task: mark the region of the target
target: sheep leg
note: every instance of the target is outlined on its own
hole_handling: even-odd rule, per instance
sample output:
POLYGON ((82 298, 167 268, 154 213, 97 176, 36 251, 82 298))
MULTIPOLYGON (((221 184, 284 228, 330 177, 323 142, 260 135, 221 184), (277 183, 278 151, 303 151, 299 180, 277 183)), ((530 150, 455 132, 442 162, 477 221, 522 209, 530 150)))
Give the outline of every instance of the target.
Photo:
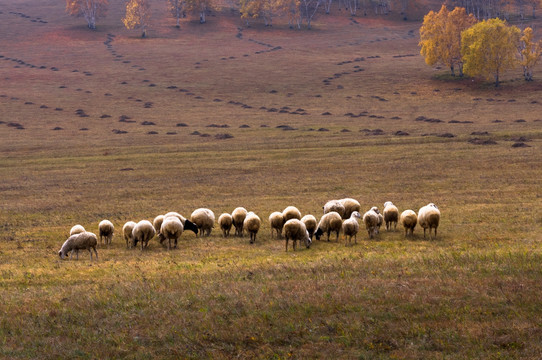
POLYGON ((336 240, 338 244, 339 241, 339 231, 336 231, 336 240))
POLYGON ((98 260, 98 254, 96 248, 97 247, 93 247, 93 249, 95 253, 96 260, 98 260))
POLYGON ((435 240, 437 236, 437 229, 435 226, 435 240))
POLYGON ((292 239, 293 243, 293 250, 296 251, 296 245, 297 241, 294 237, 294 239, 292 239))
POLYGON ((289 241, 288 237, 286 237, 285 241, 285 245, 286 253, 288 250, 288 241, 289 241))
POLYGON ((426 229, 424 226, 424 239, 426 239, 426 229))

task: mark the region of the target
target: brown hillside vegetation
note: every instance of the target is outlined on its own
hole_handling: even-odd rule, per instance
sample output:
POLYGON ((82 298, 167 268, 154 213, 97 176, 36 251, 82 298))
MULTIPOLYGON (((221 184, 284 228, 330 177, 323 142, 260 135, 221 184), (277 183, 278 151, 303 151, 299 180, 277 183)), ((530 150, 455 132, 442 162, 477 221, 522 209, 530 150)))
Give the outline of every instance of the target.
POLYGON ((225 9, 211 14, 203 26, 194 18, 183 19, 178 30, 173 18, 164 20, 165 2, 153 3, 153 23, 146 39, 121 27, 122 3, 112 1, 106 18, 97 22, 97 31, 88 30, 84 20, 65 15, 63 1, 21 1, 0 3, 0 192, 0 358, 245 358, 361 358, 449 358, 536 359, 542 351, 540 294, 542 290, 542 213, 541 209, 542 143, 542 66, 535 68, 533 82, 523 82, 520 68, 504 75, 499 90, 479 79, 448 78, 448 69, 429 68, 419 54, 419 22, 401 21, 399 14, 350 18, 337 11, 328 16, 319 13, 311 31, 289 29, 282 18, 266 29, 258 19, 246 28, 236 12, 225 9), (320 219, 325 201, 349 197, 359 200, 363 212, 391 200, 401 211, 435 203, 442 213, 436 240, 425 239, 419 226, 407 240, 401 227, 369 239, 362 223, 355 245, 346 247, 343 235, 336 241, 314 241, 310 249, 284 252, 284 240, 272 240, 268 214, 291 205, 320 219), (146 251, 126 248, 122 235, 122 224, 176 211, 187 217, 200 206, 213 210, 216 217, 241 205, 263 220, 254 245, 247 238, 223 237, 216 223, 210 237, 197 237, 190 231, 183 232, 177 249, 169 251, 152 238, 146 251), (91 262, 87 251, 80 251, 78 260, 59 260, 58 251, 76 223, 97 234, 99 221, 108 219, 116 226, 111 246, 98 244, 99 260, 91 262))

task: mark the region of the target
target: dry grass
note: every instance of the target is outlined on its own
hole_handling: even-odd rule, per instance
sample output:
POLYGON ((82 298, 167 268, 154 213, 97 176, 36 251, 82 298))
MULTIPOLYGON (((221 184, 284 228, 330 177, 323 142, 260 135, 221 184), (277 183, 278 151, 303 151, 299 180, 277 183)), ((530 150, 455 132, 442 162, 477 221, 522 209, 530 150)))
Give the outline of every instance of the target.
POLYGON ((444 71, 427 67, 417 52, 417 23, 358 17, 357 24, 338 15, 316 23, 314 31, 290 31, 279 20, 271 30, 256 23, 237 37, 240 21, 226 12, 210 18, 205 26, 188 21, 175 30, 173 22, 155 25, 146 41, 120 27, 118 3, 94 33, 85 29, 82 21, 62 15, 62 3, 50 0, 36 5, 29 0, 0 6, 1 61, 0 123, 0 245, 0 358, 396 358, 538 358, 540 353, 541 225, 540 178, 542 174, 539 81, 525 84, 516 71, 506 75, 501 90, 471 79, 449 79, 444 71), (267 215, 291 204, 318 217, 326 200, 347 196, 359 199, 364 210, 391 200, 402 210, 435 202, 443 212, 438 241, 426 241, 417 227, 414 239, 404 240, 402 231, 382 232, 377 240, 369 241, 365 232, 358 234, 358 245, 346 248, 341 242, 316 242, 310 250, 284 253, 284 242, 271 239, 267 215), (209 207, 217 216, 240 205, 257 212, 264 221, 255 245, 249 246, 247 237, 222 239, 216 227, 209 239, 183 233, 179 249, 168 252, 152 240, 149 251, 127 250, 119 233, 125 221, 152 218, 171 209, 188 215, 197 207, 209 207), (117 229, 111 248, 99 247, 100 261, 91 263, 83 252, 78 261, 59 261, 57 253, 71 226, 78 222, 94 233, 103 218, 111 219, 117 229), (13 14, 12 10, 49 21, 44 25, 13 14), (472 145, 472 138, 495 141, 495 145, 472 145), (522 138, 530 147, 511 147, 522 138), (220 141, 215 135, 227 133, 234 137, 220 141), (135 122, 118 122, 123 114, 135 122), (282 124, 297 130, 280 130, 282 124), (24 130, 7 124, 20 123, 24 130), (189 135, 195 131, 209 136, 189 135))

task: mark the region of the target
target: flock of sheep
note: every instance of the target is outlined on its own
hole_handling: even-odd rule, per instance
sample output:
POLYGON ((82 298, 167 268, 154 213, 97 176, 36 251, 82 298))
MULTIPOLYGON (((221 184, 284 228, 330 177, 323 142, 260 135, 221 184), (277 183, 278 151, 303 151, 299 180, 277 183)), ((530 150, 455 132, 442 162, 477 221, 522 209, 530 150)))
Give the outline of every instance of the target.
MULTIPOLYGON (((326 233, 328 242, 333 231, 338 242, 340 231, 344 234, 347 246, 352 244, 352 237, 356 243, 359 226, 358 219, 362 219, 370 239, 375 238, 384 222, 387 230, 395 229, 398 223, 402 225, 405 231, 405 237, 412 234, 417 223, 424 229, 424 239, 429 228, 429 237, 433 240, 432 229, 436 238, 441 213, 435 204, 431 203, 419 209, 418 214, 411 210, 406 210, 399 214, 398 208, 391 202, 385 202, 382 215, 377 207, 373 207, 361 217, 361 204, 351 197, 339 200, 330 200, 323 207, 324 214, 319 221, 312 215, 303 216, 295 206, 288 206, 281 212, 272 212, 269 217, 272 239, 275 234, 277 238, 284 237, 286 250, 288 252, 288 241, 292 240, 293 249, 296 250, 297 241, 303 242, 308 249, 312 245, 313 236, 317 241, 326 233)), ((209 236, 215 224, 215 214, 210 210, 203 207, 194 211, 188 219, 175 212, 159 215, 153 221, 143 220, 137 223, 130 221, 124 224, 122 234, 128 248, 136 247, 139 242, 142 251, 148 246, 148 242, 156 236, 161 245, 167 240, 167 249, 176 248, 178 240, 185 229, 192 231, 197 235, 209 236)), ((244 207, 237 207, 231 214, 225 213, 221 214, 217 221, 224 237, 228 237, 232 227, 235 227, 235 235, 242 237, 244 232, 249 233, 251 245, 256 241, 256 236, 261 226, 261 218, 253 212, 248 212, 244 207)), ((70 237, 64 242, 58 254, 63 260, 69 253, 70 259, 74 252, 77 258, 79 250, 88 250, 92 261, 92 250, 98 258, 96 247, 98 242, 96 234, 87 231, 80 225, 74 225, 70 231, 70 237)), ((115 226, 108 220, 104 220, 99 223, 99 235, 101 243, 111 244, 115 226)))

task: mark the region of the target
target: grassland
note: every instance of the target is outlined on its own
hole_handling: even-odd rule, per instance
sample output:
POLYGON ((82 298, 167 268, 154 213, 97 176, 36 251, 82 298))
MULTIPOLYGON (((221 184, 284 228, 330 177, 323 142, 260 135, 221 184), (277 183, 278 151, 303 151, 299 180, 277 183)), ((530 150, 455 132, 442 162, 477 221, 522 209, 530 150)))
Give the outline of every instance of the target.
MULTIPOLYGON (((64 16, 62 1, 22 1, 0 4, 0 139, 0 358, 317 358, 400 359, 443 358, 538 359, 542 351, 542 292, 541 121, 540 80, 525 84, 518 71, 507 74, 499 90, 477 79, 449 79, 444 70, 426 67, 416 48, 419 23, 372 17, 352 19, 339 15, 321 16, 311 31, 291 31, 279 21, 269 30, 256 21, 249 29, 226 10, 202 26, 188 19, 176 30, 173 21, 156 23, 145 41, 120 27, 121 6, 115 3, 97 31, 87 31, 82 20, 64 16), (376 241, 360 232, 356 246, 346 248, 343 242, 316 242, 311 249, 285 253, 283 241, 271 239, 266 216, 291 204, 318 217, 326 200, 349 196, 359 200, 364 210, 391 200, 402 210, 435 202, 443 213, 437 241, 425 240, 417 227, 414 239, 404 240, 401 231, 383 232, 376 241), (245 238, 222 238, 216 228, 208 239, 183 233, 179 249, 169 252, 153 240, 148 251, 127 250, 119 234, 124 221, 147 219, 171 210, 188 215, 197 207, 208 207, 218 215, 241 205, 257 213, 265 221, 254 246, 245 238), (78 261, 60 261, 56 253, 76 222, 97 233, 97 223, 107 217, 118 227, 111 248, 99 247, 99 261, 92 262, 82 253, 78 261), (529 147, 511 147, 520 141, 529 147), (118 122, 123 115, 133 122, 118 122)), ((155 17, 164 10, 156 4, 155 17)))

